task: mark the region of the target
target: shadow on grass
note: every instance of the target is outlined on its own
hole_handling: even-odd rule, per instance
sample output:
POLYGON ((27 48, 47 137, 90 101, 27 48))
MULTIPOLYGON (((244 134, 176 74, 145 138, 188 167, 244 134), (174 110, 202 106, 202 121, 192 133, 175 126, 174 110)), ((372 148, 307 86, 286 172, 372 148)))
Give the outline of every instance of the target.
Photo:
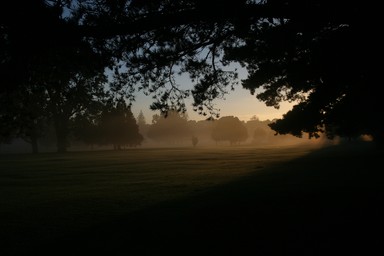
POLYGON ((99 255, 328 255, 332 254, 347 255, 380 255, 383 239, 383 212, 381 205, 383 201, 383 180, 384 176, 382 168, 383 151, 374 150, 368 145, 338 146, 321 149, 302 158, 260 171, 243 179, 218 187, 206 193, 180 200, 164 203, 129 215, 80 232, 67 234, 59 239, 42 244, 37 244, 32 248, 19 248, 17 255, 99 255))

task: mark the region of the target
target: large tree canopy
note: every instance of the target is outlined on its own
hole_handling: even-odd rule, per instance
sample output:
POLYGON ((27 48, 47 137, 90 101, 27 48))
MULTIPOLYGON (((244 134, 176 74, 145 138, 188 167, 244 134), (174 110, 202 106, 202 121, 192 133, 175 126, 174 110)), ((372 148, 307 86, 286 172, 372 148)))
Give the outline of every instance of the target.
POLYGON ((245 126, 237 117, 231 116, 224 116, 226 117, 222 117, 218 120, 216 122, 213 128, 211 136, 213 140, 217 142, 222 141, 229 141, 231 145, 241 143, 239 142, 244 142, 248 137, 248 135, 247 130, 245 126))
POLYGON ((174 110, 169 110, 167 116, 162 115, 162 116, 155 115, 153 118, 152 125, 149 127, 147 135, 151 139, 158 142, 163 142, 171 144, 178 144, 184 141, 185 139, 190 137, 191 132, 188 126, 187 116, 178 112, 174 110))
POLYGON ((58 151, 65 152, 68 146, 67 138, 70 132, 69 123, 74 116, 86 111, 96 100, 100 100, 104 93, 103 88, 106 77, 104 73, 105 66, 109 63, 110 56, 104 58, 105 54, 97 51, 86 41, 71 29, 70 24, 78 23, 78 18, 74 16, 64 18, 62 13, 64 5, 58 1, 34 1, 7 3, 1 14, 1 45, 0 53, 3 57, 0 66, 0 100, 1 104, 9 107, 0 109, 0 120, 7 122, 7 129, 3 131, 18 137, 28 138, 32 143, 33 151, 37 153, 37 137, 42 134, 43 125, 40 123, 45 122, 45 127, 51 121, 54 126, 56 135, 58 151))
MULTIPOLYGON (((278 108, 281 101, 294 101, 298 104, 280 120, 270 126, 281 134, 290 133, 300 137, 304 131, 315 137, 325 130, 330 137, 335 135, 350 136, 369 134, 378 139, 384 138, 381 126, 383 118, 378 89, 380 83, 377 62, 381 47, 378 38, 378 17, 375 10, 379 9, 375 4, 350 1, 304 0, 277 0, 205 1, 131 0, 109 1, 105 0, 49 1, 28 1, 28 6, 35 6, 26 16, 32 20, 33 12, 40 12, 38 21, 19 27, 13 25, 18 18, 10 15, 11 11, 2 9, 1 28, 1 44, 8 47, 2 53, 1 73, 20 65, 19 47, 30 58, 41 53, 24 51, 29 48, 19 44, 17 32, 25 36, 24 30, 33 28, 44 36, 42 42, 48 43, 38 49, 48 53, 50 47, 58 47, 58 42, 68 47, 72 46, 65 38, 81 38, 96 51, 109 57, 114 64, 108 63, 114 74, 113 88, 124 89, 129 95, 138 89, 153 96, 154 102, 151 107, 166 112, 170 109, 186 110, 183 99, 189 95, 193 96, 195 110, 204 115, 215 117, 219 114, 214 107, 213 100, 222 96, 237 83, 235 70, 231 70, 229 64, 236 61, 247 69, 249 75, 241 84, 267 105, 278 108), (48 21, 54 12, 61 14, 59 21, 61 32, 50 35, 48 21), (194 88, 186 89, 176 83, 175 76, 187 73, 194 83, 194 88), (59 42, 53 39, 63 37, 59 42)), ((34 67, 21 65, 27 70, 23 74, 33 73, 34 67)), ((15 11, 23 7, 13 5, 15 11)), ((31 76, 17 78, 27 80, 31 76)))

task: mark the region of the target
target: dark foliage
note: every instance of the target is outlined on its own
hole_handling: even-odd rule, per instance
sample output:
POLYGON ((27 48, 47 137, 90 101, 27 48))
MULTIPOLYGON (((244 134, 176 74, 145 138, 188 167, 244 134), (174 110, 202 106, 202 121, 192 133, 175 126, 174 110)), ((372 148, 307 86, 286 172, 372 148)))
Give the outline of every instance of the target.
POLYGON ((1 43, 4 47, 0 51, 2 58, 0 73, 1 84, 0 93, 1 104, 8 108, 0 110, 0 118, 7 121, 7 133, 17 137, 27 138, 35 146, 37 137, 44 133, 44 126, 40 124, 42 119, 45 123, 52 122, 55 129, 58 151, 63 152, 67 150, 71 119, 85 110, 103 95, 103 85, 105 78, 104 69, 109 59, 95 49, 73 30, 73 25, 78 23, 77 17, 64 17, 65 1, 35 1, 8 2, 2 9, 1 30, 1 43))
POLYGON ((170 110, 167 115, 154 116, 152 125, 148 128, 148 137, 153 140, 159 142, 164 142, 170 144, 178 144, 190 136, 191 132, 189 126, 188 128, 187 116, 175 110, 170 110))
POLYGON ((143 138, 139 131, 139 127, 137 124, 129 105, 126 104, 124 100, 120 99, 115 102, 109 99, 104 105, 98 107, 99 111, 95 111, 76 118, 74 124, 77 138, 85 143, 89 145, 113 145, 114 150, 120 150, 126 147, 135 147, 141 145, 143 138))
POLYGON ((239 143, 245 141, 248 137, 247 129, 246 128, 242 122, 236 117, 230 116, 225 116, 227 117, 223 117, 216 121, 216 125, 215 123, 211 135, 213 140, 217 142, 222 141, 229 141, 231 145, 239 143))
POLYGON ((381 124, 383 120, 378 87, 380 83, 378 61, 381 51, 381 42, 378 38, 379 8, 375 4, 350 1, 289 0, 221 1, 138 1, 134 0, 112 1, 52 1, 33 0, 7 6, 2 10, 0 22, 1 63, 2 94, 12 90, 22 90, 33 81, 59 81, 67 85, 77 72, 83 74, 88 71, 103 73, 103 67, 110 67, 114 72, 114 80, 111 86, 112 90, 121 91, 130 99, 135 91, 140 90, 153 96, 154 102, 151 108, 165 113, 171 110, 185 111, 184 98, 193 95, 195 111, 212 118, 218 117, 218 110, 214 108, 213 100, 222 97, 237 84, 237 74, 227 66, 236 61, 247 69, 249 76, 241 84, 269 106, 278 108, 281 101, 294 101, 298 104, 281 119, 270 125, 280 134, 290 133, 300 137, 304 132, 316 137, 324 130, 330 138, 336 135, 351 137, 361 134, 369 134, 379 141, 383 138, 381 124), (177 84, 175 78, 179 74, 189 75, 194 84, 194 88, 186 89, 177 84), (96 63, 97 68, 91 66, 96 63))

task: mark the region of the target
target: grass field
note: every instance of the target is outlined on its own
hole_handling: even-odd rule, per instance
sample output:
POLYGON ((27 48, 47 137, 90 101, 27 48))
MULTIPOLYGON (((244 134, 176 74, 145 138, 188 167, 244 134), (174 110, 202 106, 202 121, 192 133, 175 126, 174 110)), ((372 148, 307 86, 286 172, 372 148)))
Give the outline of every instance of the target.
POLYGON ((111 151, 73 152, 63 154, 49 153, 37 155, 0 155, 0 255, 245 255, 329 255, 335 253, 343 256, 351 252, 357 255, 369 255, 383 245, 383 190, 383 150, 374 150, 367 142, 363 145, 336 146, 319 149, 311 147, 272 147, 266 148, 232 147, 217 149, 170 148, 138 149, 116 152, 111 151))

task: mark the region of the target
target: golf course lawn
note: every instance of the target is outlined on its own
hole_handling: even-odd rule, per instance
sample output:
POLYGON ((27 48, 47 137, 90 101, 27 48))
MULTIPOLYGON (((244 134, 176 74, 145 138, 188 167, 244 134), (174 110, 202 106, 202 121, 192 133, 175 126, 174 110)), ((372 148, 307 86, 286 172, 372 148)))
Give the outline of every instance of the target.
POLYGON ((317 148, 309 146, 262 147, 180 148, 140 148, 121 151, 104 151, 56 153, 0 155, 0 255, 269 255, 322 255, 339 254, 372 255, 383 245, 383 207, 384 177, 382 164, 384 153, 368 143, 317 148))

